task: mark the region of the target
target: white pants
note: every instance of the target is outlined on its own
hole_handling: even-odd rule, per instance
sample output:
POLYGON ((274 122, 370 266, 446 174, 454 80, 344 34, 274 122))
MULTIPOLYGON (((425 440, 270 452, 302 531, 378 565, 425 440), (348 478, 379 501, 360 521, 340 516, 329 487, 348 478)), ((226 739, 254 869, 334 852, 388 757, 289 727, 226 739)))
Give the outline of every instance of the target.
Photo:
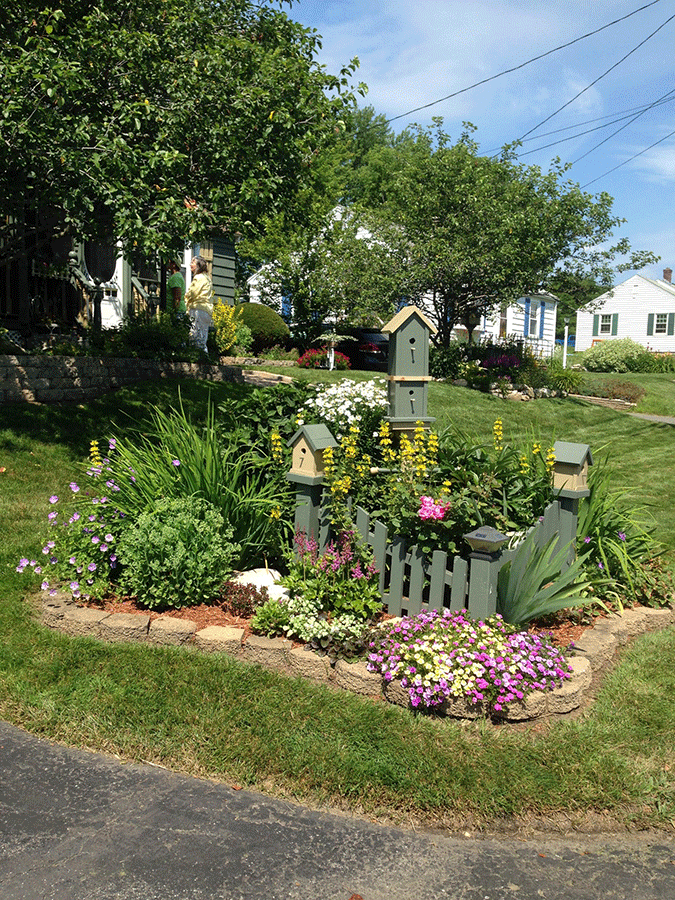
POLYGON ((197 347, 207 353, 207 341, 209 328, 212 322, 212 315, 205 310, 199 309, 191 309, 188 314, 192 323, 190 337, 192 343, 197 347))

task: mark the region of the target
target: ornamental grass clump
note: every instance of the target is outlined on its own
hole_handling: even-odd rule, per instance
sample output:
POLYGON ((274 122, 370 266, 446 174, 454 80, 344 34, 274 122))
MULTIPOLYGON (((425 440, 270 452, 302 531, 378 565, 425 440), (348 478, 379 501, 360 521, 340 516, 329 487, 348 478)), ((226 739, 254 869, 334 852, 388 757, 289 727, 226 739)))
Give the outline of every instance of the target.
POLYGON ((521 701, 535 690, 553 690, 571 676, 571 669, 562 651, 552 645, 547 636, 515 631, 498 615, 485 620, 471 621, 465 611, 431 610, 415 616, 395 620, 380 627, 380 634, 370 642, 367 668, 372 672, 381 674, 388 683, 397 678, 407 690, 412 707, 436 708, 449 701, 465 699, 470 705, 481 705, 487 713, 502 713, 509 703, 521 701))

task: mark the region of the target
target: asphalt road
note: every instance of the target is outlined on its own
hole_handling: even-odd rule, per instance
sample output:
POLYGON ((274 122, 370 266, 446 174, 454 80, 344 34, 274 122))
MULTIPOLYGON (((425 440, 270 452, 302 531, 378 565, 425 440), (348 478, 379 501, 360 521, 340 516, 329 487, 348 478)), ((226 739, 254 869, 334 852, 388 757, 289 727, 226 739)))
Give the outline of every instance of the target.
POLYGON ((668 900, 675 897, 675 844, 670 836, 645 837, 491 838, 423 834, 385 827, 354 818, 321 812, 205 780, 184 777, 147 765, 125 764, 103 754, 74 750, 42 740, 0 721, 0 900, 297 900, 435 900, 442 897, 457 900, 587 900, 611 898, 622 900, 668 900))

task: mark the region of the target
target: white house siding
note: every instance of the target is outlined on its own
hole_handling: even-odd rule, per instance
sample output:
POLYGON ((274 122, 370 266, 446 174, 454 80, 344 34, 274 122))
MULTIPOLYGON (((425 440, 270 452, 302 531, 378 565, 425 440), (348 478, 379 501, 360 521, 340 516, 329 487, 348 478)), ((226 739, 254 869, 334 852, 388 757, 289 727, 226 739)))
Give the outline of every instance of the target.
POLYGON ((629 338, 656 352, 675 352, 675 286, 663 280, 653 280, 640 275, 635 275, 599 297, 586 308, 578 311, 576 321, 576 350, 585 350, 591 347, 595 342, 614 339, 629 338))
POLYGON ((539 355, 546 356, 552 354, 555 347, 555 336, 557 320, 557 298, 550 294, 533 294, 522 297, 514 304, 507 305, 504 311, 497 310, 492 314, 484 317, 480 330, 480 338, 497 340, 506 338, 525 341, 539 355))

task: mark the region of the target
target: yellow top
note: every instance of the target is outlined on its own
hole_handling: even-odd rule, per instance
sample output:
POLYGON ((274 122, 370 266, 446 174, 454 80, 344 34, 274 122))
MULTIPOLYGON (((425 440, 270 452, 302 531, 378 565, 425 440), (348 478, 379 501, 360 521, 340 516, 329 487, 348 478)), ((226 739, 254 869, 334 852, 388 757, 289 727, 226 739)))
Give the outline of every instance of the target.
POLYGON ((186 291, 184 299, 188 313, 192 309, 200 309, 212 314, 213 312, 213 290, 210 278, 204 273, 200 273, 195 275, 186 291))

